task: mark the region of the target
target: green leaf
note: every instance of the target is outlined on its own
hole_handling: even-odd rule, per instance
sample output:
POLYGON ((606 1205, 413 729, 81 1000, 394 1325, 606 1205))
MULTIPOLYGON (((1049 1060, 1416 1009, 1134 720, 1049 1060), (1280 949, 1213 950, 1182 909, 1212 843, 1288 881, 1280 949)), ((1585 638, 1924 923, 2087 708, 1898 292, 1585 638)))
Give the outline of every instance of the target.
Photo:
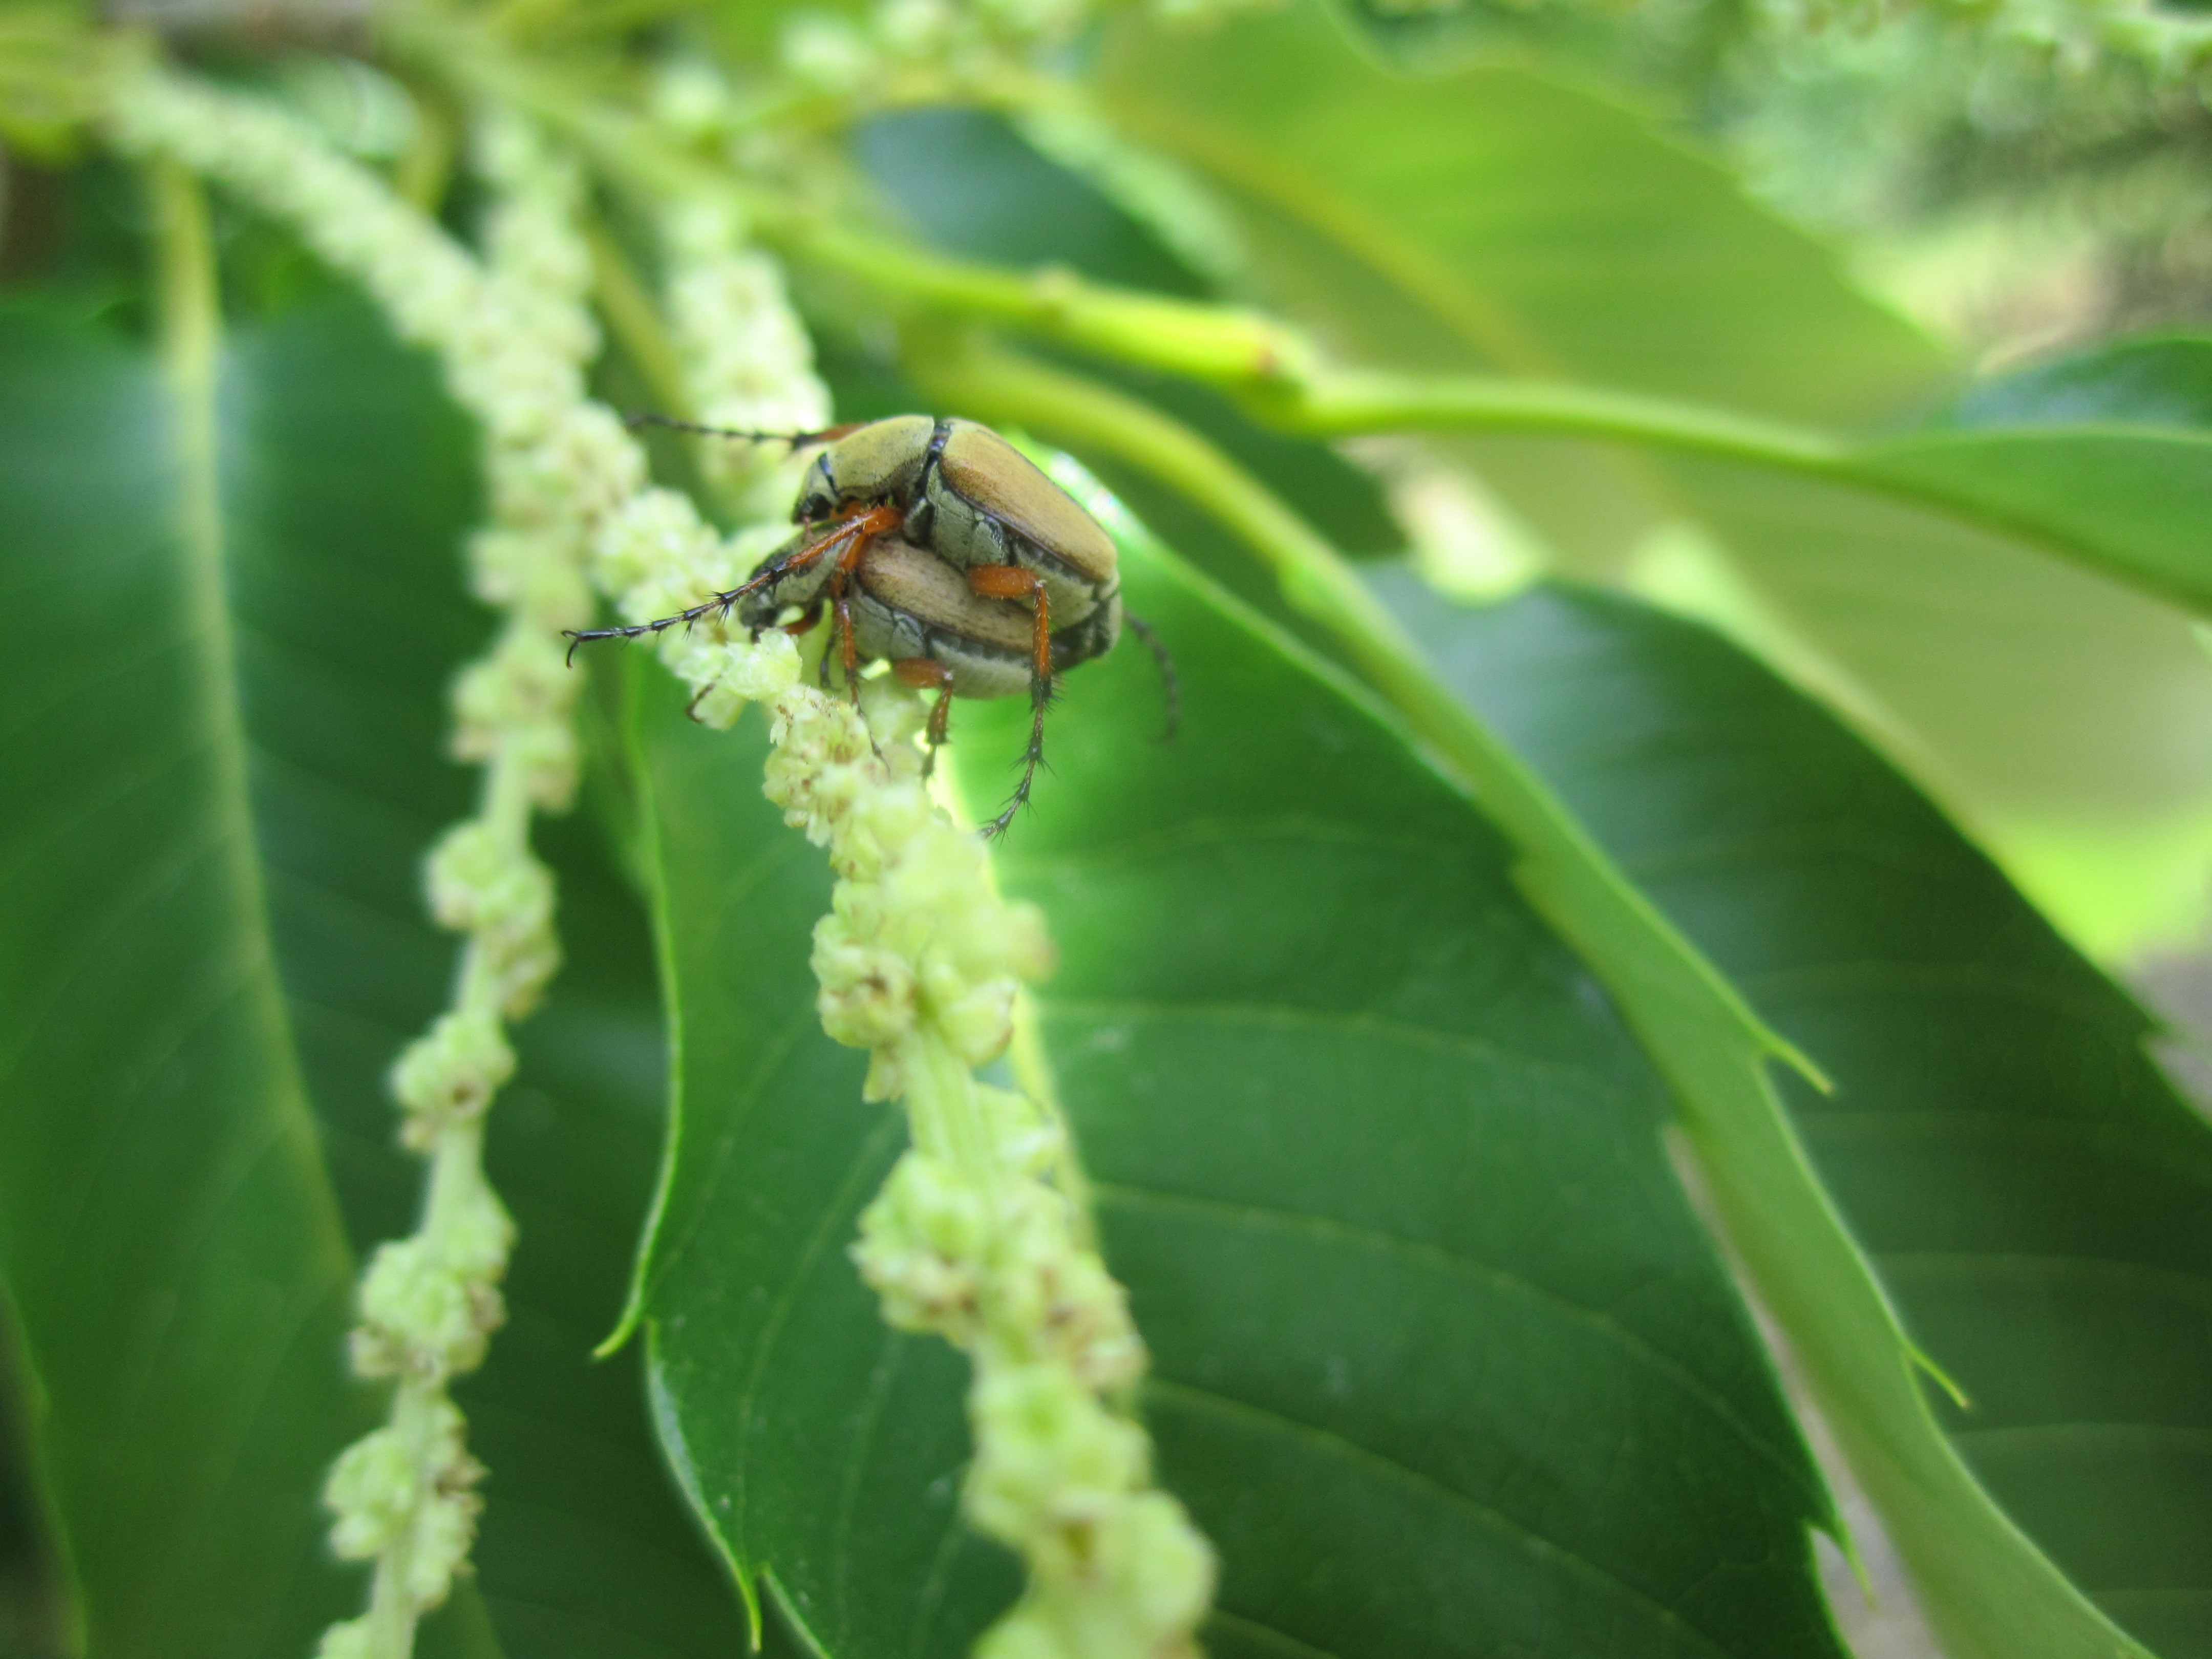
POLYGON ((261 901, 217 547, 191 535, 185 506, 194 473, 173 395, 149 360, 93 335, 16 314, 0 320, 0 549, 17 636, 10 653, 6 742, 0 749, 0 1261, 32 1389, 35 1460, 48 1490, 88 1653, 292 1656, 308 1650, 322 1625, 350 1612, 359 1591, 325 1554, 318 1493, 329 1459, 368 1422, 373 1401, 344 1376, 340 1355, 353 1274, 288 1030, 261 901))
MULTIPOLYGON (((464 595, 462 542, 482 517, 477 441, 421 356, 402 351, 357 301, 312 304, 235 343, 226 386, 228 494, 246 731, 254 748, 254 804, 283 989, 357 1252, 413 1229, 423 1166, 399 1147, 385 1077, 398 1052, 447 1004, 458 943, 429 923, 419 889, 421 860, 440 831, 471 811, 477 775, 442 758, 451 676, 489 640, 491 617, 464 595)), ((515 1655, 632 1656, 727 1654, 743 1637, 731 1588, 684 1516, 653 1445, 635 1358, 595 1364, 590 1352, 615 1320, 659 1155, 665 1066, 650 932, 587 821, 541 824, 536 840, 556 872, 564 966, 544 1006, 517 1031, 520 1066, 489 1119, 488 1170, 520 1232, 504 1292, 509 1313, 485 1367, 455 1391, 470 1419, 471 1449, 489 1468, 475 1585, 502 1644, 515 1655)))
POLYGON ((1964 495, 1968 479, 1986 494, 1984 503, 1951 510, 1897 499, 1894 477, 1871 491, 1841 467, 1836 482, 1685 460, 1671 466, 1688 502, 1687 532, 1646 544, 1631 571, 1638 588, 1709 617, 1841 705, 2004 857, 2015 876, 2080 939, 2116 951, 2147 937, 2187 938, 2212 842, 2212 761, 2197 712, 2212 698, 2212 666, 2185 614, 2107 579, 2118 557, 2082 561, 2077 544, 2029 516, 2051 479, 2175 562, 2186 565, 2194 533, 2191 437, 2122 438, 2052 430, 1900 441, 1875 456, 1873 467, 1951 473, 1945 487, 1964 495), (2136 872, 2136 892, 2100 893, 2094 872, 2100 863, 2136 872))
POLYGON ((1066 377, 1042 376, 1002 362, 970 374, 977 396, 1041 411, 1039 416, 1110 444, 1109 418, 1127 421, 1131 450, 1237 521, 1273 562, 1286 599, 1310 621, 1324 625, 1516 848, 1516 883, 1538 911, 1598 974, 1672 1091, 1717 1213, 1820 1391, 1855 1466, 1878 1500, 1898 1499, 1892 1530, 1931 1595, 1955 1654, 2108 1656, 2126 1641, 1989 1501, 1937 1431, 1916 1387, 1911 1350, 1869 1267, 1797 1146, 1767 1070, 1777 1060, 1813 1072, 1606 857, 1579 823, 1500 739, 1429 673, 1411 641, 1367 586, 1314 535, 1188 434, 1066 377))
POLYGON ((1404 605, 1445 678, 1534 763, 1638 882, 1780 1030, 1814 1053, 1835 1083, 1832 1095, 1789 1088, 1793 1121, 1916 1338, 1972 1403, 1942 1412, 1948 1431, 1979 1479, 2103 1609, 2168 1659, 2212 1653, 2212 1370, 2203 1310, 2212 1290, 2212 1130, 2177 1097, 2142 1049, 2148 1024, 2128 999, 2071 951, 1941 815, 1830 715, 1705 631, 1616 600, 1553 588, 1491 611, 1465 611, 1413 594, 1404 605))
MULTIPOLYGON (((471 775, 441 759, 447 683, 488 633, 489 617, 463 597, 459 543, 479 514, 474 442, 421 359, 401 352, 357 304, 319 302, 230 341, 210 406, 212 544, 181 539, 182 483, 163 389, 141 356, 80 328, 7 322, 0 467, 12 593, 24 629, 6 761, 9 1057, 0 1259, 46 1407, 36 1436, 94 1653, 306 1654, 323 1624, 359 1610, 362 1575, 329 1559, 319 1493, 331 1458, 376 1419, 377 1394, 347 1379, 342 1354, 356 1253, 413 1226, 422 1165, 398 1148, 383 1078, 398 1050, 446 1001, 456 945, 424 918, 417 869, 434 834, 469 807, 471 775)), ((655 1455, 635 1364, 592 1367, 588 1351, 613 1318, 657 1152, 661 1079, 655 985, 642 920, 586 825, 560 825, 542 837, 561 877, 569 974, 521 1040, 522 1066, 492 1122, 491 1173, 523 1228, 507 1290, 511 1321, 463 1393, 475 1449, 491 1468, 476 1580, 424 1629, 424 1654, 724 1654, 740 1638, 729 1588, 690 1528, 655 1455)))
MULTIPOLYGON (((1224 1552, 1221 1612, 1205 1635, 1216 1653, 1837 1653, 1808 1563, 1825 1498, 1741 1311, 1682 1200, 1659 1142, 1662 1098, 1597 988, 1514 891, 1511 851, 1348 684, 1173 565, 1130 544, 1126 589, 1175 650, 1185 690, 1182 737, 1161 746, 1158 678, 1135 650, 1073 676, 1051 729, 1054 771, 1004 847, 1002 880, 1047 905, 1063 960, 1038 1000, 1043 1035, 1093 1187, 1106 1249, 1157 1358, 1142 1400, 1166 1480, 1224 1552)), ((759 722, 720 737, 683 721, 681 691, 641 663, 631 720, 678 1055, 679 1121, 641 1295, 663 1419, 700 1510, 742 1573, 762 1577, 820 1650, 845 1659, 957 1653, 1016 1589, 1010 1559, 959 1526, 963 1364, 945 1345, 886 1329, 845 1255, 858 1214, 904 1140, 896 1111, 860 1103, 863 1059, 821 1035, 804 963, 830 885, 822 860, 759 795, 759 722)), ((1011 703, 958 707, 954 750, 980 806, 994 800, 1024 714, 1011 703)))
POLYGON ((2045 366, 1974 389, 1940 429, 1900 437, 1860 452, 1856 465, 1879 480, 1959 506, 2000 526, 2015 527, 2137 587, 2212 616, 2212 562, 2196 532, 2212 510, 2212 340, 2177 339, 2135 343, 2045 366))

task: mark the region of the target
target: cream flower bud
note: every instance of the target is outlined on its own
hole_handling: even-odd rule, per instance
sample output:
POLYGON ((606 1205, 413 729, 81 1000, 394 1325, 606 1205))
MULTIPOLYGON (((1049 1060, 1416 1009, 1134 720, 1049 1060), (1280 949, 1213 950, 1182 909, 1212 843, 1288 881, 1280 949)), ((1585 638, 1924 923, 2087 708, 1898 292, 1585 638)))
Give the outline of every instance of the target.
POLYGON ((467 1184, 434 1219, 434 1242, 439 1256, 453 1272, 468 1279, 488 1285, 494 1284, 503 1272, 517 1232, 512 1218, 489 1185, 479 1180, 467 1184))
POLYGON ((397 1540, 405 1530, 421 1496, 415 1452, 395 1429, 385 1428, 372 1432, 342 1452, 326 1482, 323 1500, 336 1516, 331 1542, 336 1553, 344 1559, 372 1559, 397 1540))
POLYGON ((1149 1492, 1131 1495, 1123 1504, 1102 1542, 1113 1589, 1125 1597, 1140 1625, 1152 1633, 1187 1631, 1201 1619, 1212 1596, 1217 1573, 1216 1556, 1194 1528, 1182 1506, 1164 1492, 1149 1492))
POLYGON ((892 1044, 913 1029, 917 999, 909 966, 897 953, 856 938, 842 919, 834 915, 824 918, 816 929, 812 964, 820 984, 817 1005, 826 1032, 836 1042, 855 1048, 875 1048, 892 1044))
POLYGON ((978 1109, 1003 1165, 1013 1173, 1031 1177, 1044 1175, 1066 1150, 1066 1136, 1060 1123, 1047 1115, 1026 1094, 980 1083, 975 1086, 978 1109))
POLYGON ((473 1492, 437 1492, 426 1500, 416 1516, 412 1551, 408 1555, 404 1589, 418 1609, 427 1610, 441 1603, 449 1593, 454 1577, 463 1567, 474 1537, 481 1501, 473 1492))
POLYGON ((1017 985, 1010 979, 988 981, 971 988, 950 1002, 932 1002, 932 1011, 936 1024, 957 1054, 971 1067, 988 1065, 1005 1052, 1013 1036, 1013 1017, 1017 985))
POLYGON ((1022 1547, 1045 1571, 1069 1574, 1081 1570, 1093 1553, 1095 1530, 1120 1499, 1146 1480, 1149 1454, 1142 1430, 1106 1411, 1095 1396, 1061 1366, 1042 1363, 1008 1369, 981 1377, 971 1399, 977 1449, 963 1494, 964 1511, 981 1531, 1022 1547))
POLYGON ((454 827, 440 840, 428 861, 426 872, 431 910, 442 925, 457 932, 523 930, 550 913, 552 900, 550 878, 510 836, 486 820, 469 820, 454 827))
POLYGON ((369 1620, 365 1616, 331 1626, 324 1633, 316 1650, 316 1659, 375 1659, 369 1620))
POLYGON ((853 804, 855 809, 847 817, 833 852, 833 864, 849 883, 872 883, 879 879, 905 850, 934 823, 935 813, 924 790, 915 782, 899 782, 871 790, 853 804))
POLYGON ((790 635, 779 629, 767 632, 756 642, 728 646, 728 664, 722 672, 722 681, 736 696, 763 702, 780 696, 796 686, 802 671, 797 646, 790 635))
POLYGON ((514 1070, 515 1058, 498 1021, 483 1010, 457 1009, 441 1016, 428 1032, 409 1046, 393 1068, 390 1082, 395 1095, 411 1114, 406 1130, 412 1144, 424 1145, 453 1121, 479 1115, 514 1070))
POLYGON ((899 1328, 934 1331, 963 1346, 973 1340, 977 1328, 981 1260, 991 1227, 983 1199, 941 1164, 918 1152, 908 1152, 861 1218, 860 1239, 851 1252, 865 1281, 879 1293, 886 1321, 899 1328))
POLYGON ((821 90, 832 93, 852 92, 860 88, 874 70, 873 57, 865 36, 844 19, 825 13, 804 13, 792 18, 783 31, 781 55, 785 67, 793 76, 821 90))
POLYGON ((504 1321, 504 1308, 495 1286, 457 1269, 427 1238, 418 1237, 380 1246, 363 1279, 360 1301, 363 1328, 356 1352, 357 1368, 374 1375, 399 1365, 426 1376, 439 1377, 479 1364, 490 1332, 504 1321))
MULTIPOLYGON (((697 574, 718 564, 719 548, 714 533, 688 498, 673 490, 649 487, 633 495, 607 518, 594 542, 594 574, 603 586, 625 598, 641 585, 673 571, 683 582, 695 582, 697 574)), ((644 611, 624 603, 624 613, 635 621, 669 614, 668 611, 644 611)), ((691 600, 721 588, 722 583, 703 583, 690 588, 691 600)))

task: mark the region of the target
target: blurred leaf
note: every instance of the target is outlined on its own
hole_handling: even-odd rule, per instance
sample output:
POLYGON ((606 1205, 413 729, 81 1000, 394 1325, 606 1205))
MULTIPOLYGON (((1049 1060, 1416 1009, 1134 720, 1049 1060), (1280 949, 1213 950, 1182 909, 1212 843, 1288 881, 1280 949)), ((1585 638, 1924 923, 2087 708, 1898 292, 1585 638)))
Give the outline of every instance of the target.
POLYGON ((0 1031, 6 1057, 0 1121, 0 1269, 21 1328, 37 1456, 58 1522, 88 1653, 291 1656, 310 1650, 322 1625, 353 1612, 360 1589, 325 1554, 318 1495, 329 1460, 369 1422, 374 1402, 342 1366, 352 1270, 293 1051, 264 917, 218 569, 185 533, 185 473, 167 387, 149 361, 89 331, 18 313, 0 319, 0 516, 15 641, 0 791, 8 926, 0 931, 0 1031))
POLYGON ((1941 816, 1831 716, 1702 629, 1616 600, 1551 588, 1487 611, 1451 607, 1404 584, 1398 595, 1448 681, 1508 734, 1652 897, 1836 1083, 1832 1097, 1787 1085, 1800 1133, 1917 1339, 1973 1403, 1942 1419, 1977 1476, 2101 1607, 2168 1659, 2212 1654, 2212 1355, 2203 1310, 2212 1290, 2212 1129, 2180 1102, 2142 1049, 2148 1023, 2126 997, 2071 951, 1941 816))
POLYGON ((1783 663, 1810 653, 1817 684, 1841 678, 1847 702, 1911 769, 1988 839, 2076 937, 2118 952, 2150 937, 2189 938, 2201 924, 2212 840, 2212 661, 2188 617, 2146 593, 2212 606, 2212 561, 2200 544, 2212 493, 2212 434, 2189 423, 2212 392, 2203 343, 2172 341, 2118 349, 1977 387, 1944 422, 1865 447, 1845 466, 1950 506, 1923 508, 1827 483, 1696 462, 1674 469, 1759 602, 1742 634, 1783 663), (2100 865, 2130 873, 2124 883, 2097 875, 2100 865))
MULTIPOLYGON (((229 506, 237 525, 231 569, 254 799, 279 969, 356 1251, 413 1229, 422 1164, 398 1148, 385 1077, 398 1052, 447 1004, 457 942, 429 923, 419 890, 421 860, 439 832, 471 810, 476 773, 443 760, 447 682, 489 635, 489 615, 465 597, 460 548, 481 515, 475 434, 440 392, 432 365, 398 347, 358 303, 317 301, 235 343, 228 387, 229 506)), ((489 1119, 489 1173, 520 1228, 505 1294, 509 1313, 484 1369, 459 1386, 474 1451, 489 1468, 475 1583, 501 1642, 514 1654, 626 1659, 734 1652, 744 1636, 731 1586, 686 1518, 652 1439, 635 1359, 594 1364, 590 1352, 613 1323, 658 1164, 665 1074, 656 982, 645 921, 587 823, 555 822, 536 836, 557 875, 564 966, 544 1008, 517 1032, 520 1067, 489 1119)))
MULTIPOLYGON (((1697 461, 1674 466, 1702 523, 1782 627, 1853 683, 1900 755, 1972 823, 2040 814, 2117 820, 2180 811, 2212 792, 2212 736, 2197 714, 2212 698, 2212 666, 2184 615, 2050 554, 1984 519, 1917 508, 1845 485, 1697 461)), ((2167 519, 2166 545, 2184 545, 2187 521, 2167 519)))
POLYGON ((1862 421, 1923 398, 1947 367, 1923 338, 1841 281, 1826 252, 1753 206, 1722 169, 1663 138, 1622 106, 1514 69, 1490 68, 1418 79, 1362 63, 1316 4, 1308 3, 1194 33, 1127 22, 1115 31, 1102 69, 1106 106, 1135 137, 1187 162, 1222 191, 1249 245, 1249 281, 1273 301, 1323 328, 1347 356, 1414 370, 1486 368, 1536 377, 1561 377, 1718 404, 1776 417, 1826 423, 1862 421))
POLYGON ((1863 454, 1859 464, 1876 475, 1967 507, 1996 522, 2040 532, 2119 579, 2212 617, 2212 560, 2200 533, 2212 511, 2212 339, 2178 339, 2134 343, 2045 366, 1974 389, 1943 427, 1883 442, 1863 454))
POLYGON ((2201 431, 2212 426, 2212 339, 2178 335, 2133 340, 2011 371, 1972 386, 1934 425, 1967 428, 2116 425, 2201 431))
MULTIPOLYGON (((1249 240, 1253 284, 1357 360, 1418 369, 1489 369, 1665 393, 1830 428, 1858 427, 1936 398, 1949 376, 1942 358, 1904 325, 1853 292, 1822 252, 1755 208, 1728 178, 1607 101, 1498 67, 1414 79, 1361 64, 1312 6, 1190 38, 1124 27, 1106 62, 1109 100, 1135 132, 1213 180, 1249 240)), ((2002 844, 2085 849, 2102 826, 2104 858, 2172 861, 2151 895, 2189 886, 2212 815, 2212 661, 2165 605, 2052 557, 2048 535, 2164 593, 2209 578, 2187 532, 2212 498, 2198 438, 2173 432, 1977 431, 1884 440, 1863 460, 1891 486, 1964 506, 1911 506, 1837 483, 1552 440, 1486 438, 1444 444, 1547 541, 1565 571, 1645 586, 1651 556, 1700 533, 1758 603, 1744 638, 1838 694, 1961 817, 2002 844)), ((2143 925, 2106 912, 2087 881, 2041 882, 2047 900, 2083 895, 2067 919, 2087 936, 2124 938, 2143 925)), ((2194 395, 2178 389, 2197 363, 2177 350, 2159 375, 2162 422, 2194 395)), ((2106 397, 2147 380, 2140 362, 2112 367, 2106 397)))
MULTIPOLYGON (((374 1419, 375 1395, 346 1379, 342 1352, 353 1271, 306 1098, 312 1091, 356 1249, 411 1228, 422 1172, 397 1146, 382 1079, 398 1049, 445 1001, 455 945, 423 920, 416 872, 434 835, 468 806, 469 775, 441 763, 445 683, 488 628, 461 592, 459 543, 478 514, 473 441, 421 360, 399 352, 359 307, 320 301, 228 345, 217 425, 223 544, 194 565, 175 534, 178 481, 160 387, 137 356, 82 331, 9 324, 0 481, 15 525, 13 588, 27 623, 12 786, 11 1014, 46 1014, 15 1062, 5 1241, 0 1254, 48 1406, 40 1437, 97 1653, 304 1654, 322 1623, 358 1609, 362 1574, 328 1559, 318 1496, 330 1458, 374 1419)), ((476 1580, 425 1628, 426 1656, 515 1652, 640 1656, 726 1652, 739 1637, 728 1588, 689 1528, 654 1453, 633 1366, 591 1368, 587 1351, 617 1312, 623 1262, 646 1202, 660 1119, 654 987, 640 917, 585 833, 546 836, 561 872, 572 971, 522 1043, 523 1069, 493 1122, 491 1169, 524 1231, 508 1288, 512 1322, 465 1393, 475 1448, 492 1467, 476 1580)))
MULTIPOLYGON (((1205 1634, 1215 1653, 1838 1653, 1810 1571, 1807 1531, 1826 1501, 1742 1314, 1682 1200, 1658 1141, 1662 1096, 1596 988, 1514 891, 1511 852, 1346 683, 1139 545, 1127 546, 1126 589, 1175 649, 1186 693, 1182 738, 1160 747, 1158 676, 1133 649, 1072 678, 1053 726, 1054 775, 1003 851, 1006 885, 1048 904, 1063 962, 1038 1001, 1062 1099, 1083 1147, 1108 1250, 1158 1360, 1143 1396, 1164 1478, 1224 1551, 1221 1613, 1205 1634)), ((1016 1589, 1012 1563, 960 1526, 963 1364, 944 1343, 886 1329, 845 1255, 857 1218, 905 1139, 897 1112, 860 1102, 864 1058, 821 1035, 804 963, 830 889, 823 859, 759 795, 760 724, 717 737, 683 720, 680 690, 641 662, 632 717, 680 1055, 679 1125, 641 1296, 665 1425, 702 1515, 745 1574, 761 1576, 819 1650, 843 1659, 957 1654, 1016 1589)), ((995 801, 1023 712, 1011 703, 959 707, 956 750, 979 805, 995 801)))
POLYGON ((910 232, 939 250, 1021 267, 1060 265, 1100 282, 1193 297, 1202 296, 1205 285, 1159 240, 1084 179, 1036 152, 995 114, 967 109, 931 108, 882 114, 859 125, 851 137, 854 153, 885 204, 910 232))

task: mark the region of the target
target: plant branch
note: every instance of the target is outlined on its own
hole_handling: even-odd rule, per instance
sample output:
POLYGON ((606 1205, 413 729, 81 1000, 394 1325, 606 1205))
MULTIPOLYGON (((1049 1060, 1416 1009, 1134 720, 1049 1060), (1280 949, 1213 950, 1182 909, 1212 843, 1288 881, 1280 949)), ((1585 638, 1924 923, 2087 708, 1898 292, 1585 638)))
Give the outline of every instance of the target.
POLYGON ((1263 422, 1312 437, 1335 437, 1386 432, 1490 432, 1623 441, 1802 471, 1831 472, 1846 457, 1846 446, 1824 434, 1701 406, 1601 388, 1483 375, 1435 375, 1323 370, 1290 385, 1249 389, 1243 398, 1249 411, 1263 422))

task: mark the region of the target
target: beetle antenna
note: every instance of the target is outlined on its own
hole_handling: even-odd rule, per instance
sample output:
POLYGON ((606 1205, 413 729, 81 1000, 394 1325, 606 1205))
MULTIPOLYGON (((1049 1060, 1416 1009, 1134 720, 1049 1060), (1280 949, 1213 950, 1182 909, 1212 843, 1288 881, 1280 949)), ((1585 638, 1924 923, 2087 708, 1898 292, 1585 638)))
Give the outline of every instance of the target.
POLYGON ((1172 743, 1179 729, 1182 701, 1180 680, 1172 656, 1155 630, 1146 621, 1123 609, 1123 621, 1151 652, 1161 673, 1166 715, 1162 742, 1172 743))
POLYGON ((655 427, 696 435, 709 436, 756 443, 787 443, 794 448, 839 438, 856 429, 862 422, 850 422, 818 430, 794 433, 757 432, 712 426, 648 411, 631 411, 623 416, 624 427, 633 431, 644 427, 655 427))
POLYGON ((726 617, 742 599, 778 580, 805 568, 831 548, 848 545, 855 534, 848 524, 780 562, 772 561, 732 590, 717 592, 687 610, 644 623, 603 629, 562 631, 570 642, 564 659, 571 666, 576 648, 585 642, 610 638, 629 639, 657 634, 679 623, 690 626, 719 609, 726 617))

